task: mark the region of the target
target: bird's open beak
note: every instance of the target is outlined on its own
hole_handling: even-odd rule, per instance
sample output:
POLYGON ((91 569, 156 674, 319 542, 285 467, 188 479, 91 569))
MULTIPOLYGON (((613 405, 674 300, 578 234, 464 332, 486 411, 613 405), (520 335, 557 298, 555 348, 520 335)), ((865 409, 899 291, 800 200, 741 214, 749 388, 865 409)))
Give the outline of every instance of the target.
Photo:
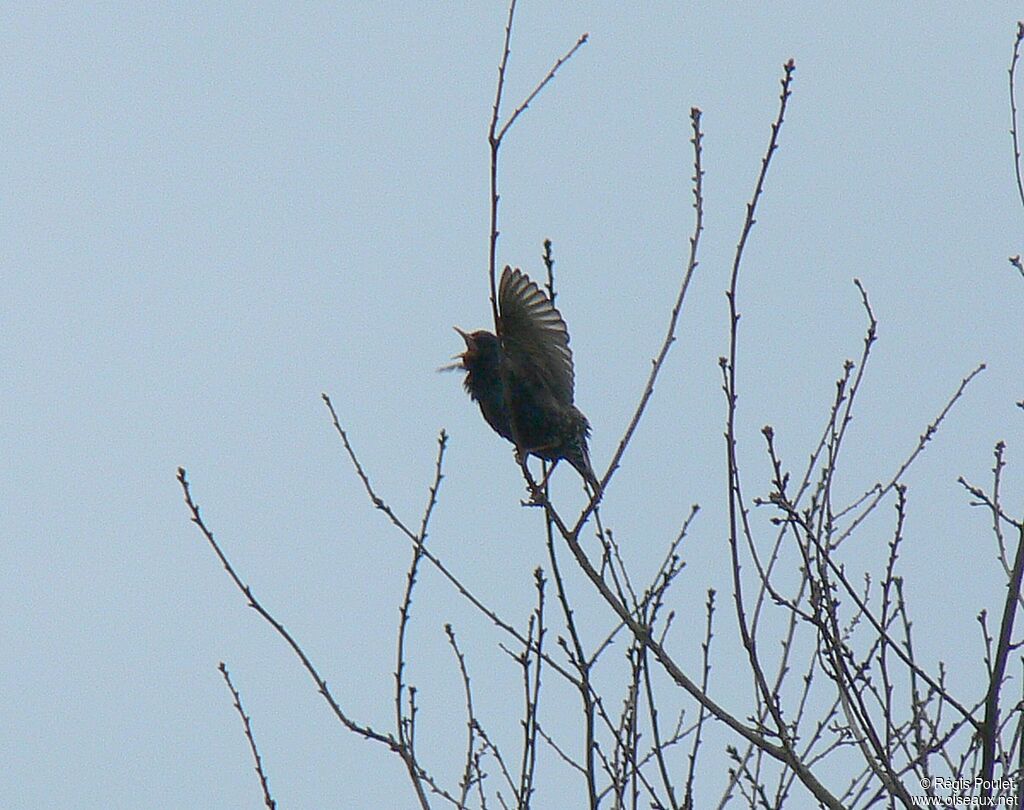
POLYGON ((454 356, 453 359, 458 358, 466 360, 467 356, 475 354, 477 350, 477 345, 472 335, 457 327, 452 328, 462 337, 466 344, 467 349, 466 352, 454 356))
POLYGON ((457 362, 448 364, 437 369, 439 372, 444 371, 461 370, 465 370, 465 361, 468 355, 476 349, 475 342, 470 334, 457 327, 452 328, 462 337, 466 344, 467 348, 466 352, 456 354, 452 356, 452 360, 456 360, 457 362))

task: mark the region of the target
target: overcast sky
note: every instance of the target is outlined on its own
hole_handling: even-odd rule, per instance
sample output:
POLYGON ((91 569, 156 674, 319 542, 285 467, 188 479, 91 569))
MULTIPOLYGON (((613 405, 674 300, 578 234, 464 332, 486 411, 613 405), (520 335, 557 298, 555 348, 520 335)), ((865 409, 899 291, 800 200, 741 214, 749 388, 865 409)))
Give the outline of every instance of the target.
MULTIPOLYGON (((353 717, 386 731, 392 727, 393 636, 409 546, 367 502, 319 396, 329 392, 375 485, 401 515, 415 522, 425 502, 440 427, 452 434, 431 540, 435 550, 502 614, 522 624, 532 604, 531 571, 544 560, 539 513, 518 507, 524 491, 508 445, 489 431, 455 375, 434 373, 462 344, 450 327, 487 327, 487 129, 505 18, 502 4, 111 3, 8 6, 0 24, 0 369, 0 695, 0 790, 6 808, 256 807, 261 800, 239 723, 216 667, 224 659, 244 695, 280 807, 411 807, 413 798, 398 759, 341 729, 288 649, 245 603, 187 518, 174 471, 184 464, 205 516, 246 581, 304 645, 353 717)), ((955 477, 987 482, 994 442, 1007 440, 1006 501, 1018 515, 1024 502, 1022 303, 1024 282, 1006 263, 1024 244, 1012 167, 1006 75, 1019 4, 523 3, 514 30, 506 98, 516 104, 585 30, 591 38, 517 123, 503 151, 500 259, 540 276, 542 240, 553 239, 561 309, 572 333, 579 405, 593 424, 592 455, 602 471, 634 407, 667 321, 692 227, 689 107, 704 110, 707 233, 674 348, 648 413, 602 510, 635 570, 649 571, 692 503, 701 503, 677 593, 679 658, 694 661, 705 589, 728 591, 724 536, 724 412, 717 358, 727 352, 725 291, 731 256, 775 112, 782 62, 796 59, 794 94, 740 280, 739 439, 750 494, 769 489, 760 428, 770 422, 794 467, 804 461, 823 422, 843 360, 858 355, 866 322, 852 278, 864 281, 881 326, 839 487, 849 499, 894 471, 964 376, 981 361, 988 363, 908 479, 910 510, 903 561, 925 662, 954 661, 959 685, 979 682, 978 610, 996 605, 1001 581, 985 514, 971 508, 955 477)), ((409 679, 419 686, 428 764, 454 784, 463 740, 460 689, 441 627, 450 620, 463 641, 484 719, 511 748, 518 742, 518 671, 496 647, 501 638, 433 572, 424 572, 414 608, 409 679)), ((537 808, 565 808, 575 777, 552 761, 539 771, 537 808)), ((702 797, 716 800, 724 780, 723 739, 713 741, 702 797)), ((744 714, 750 688, 724 676, 716 699, 744 714)), ((884 548, 890 508, 864 530, 866 555, 884 548)), ((558 469, 555 496, 570 505, 581 498, 571 469, 558 469)), ((597 635, 610 618, 596 606, 583 612, 597 635)), ((730 612, 722 610, 720 635, 735 635, 730 612)), ((716 672, 732 669, 727 641, 716 672)))

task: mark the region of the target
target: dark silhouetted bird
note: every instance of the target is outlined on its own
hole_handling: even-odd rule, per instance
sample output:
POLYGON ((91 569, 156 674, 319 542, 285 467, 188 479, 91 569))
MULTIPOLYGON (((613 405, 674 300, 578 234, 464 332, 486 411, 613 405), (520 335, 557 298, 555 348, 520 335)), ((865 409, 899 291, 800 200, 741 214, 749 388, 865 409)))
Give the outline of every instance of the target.
POLYGON ((587 440, 590 430, 588 420, 574 404, 574 369, 566 324, 548 296, 522 271, 505 266, 498 289, 498 335, 482 330, 469 333, 456 329, 466 342, 466 351, 460 355, 461 365, 453 367, 467 371, 463 386, 474 401, 478 403, 485 420, 497 433, 515 445, 522 459, 531 454, 550 461, 567 460, 596 494, 601 488, 590 462, 587 440))

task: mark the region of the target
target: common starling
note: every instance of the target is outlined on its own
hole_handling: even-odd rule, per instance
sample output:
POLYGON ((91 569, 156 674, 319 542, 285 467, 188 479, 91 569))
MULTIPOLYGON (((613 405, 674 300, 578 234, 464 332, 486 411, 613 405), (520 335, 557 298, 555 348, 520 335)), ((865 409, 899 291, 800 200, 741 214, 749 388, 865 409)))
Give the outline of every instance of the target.
POLYGON ((467 371, 463 385, 493 430, 516 446, 520 459, 530 454, 549 461, 567 460, 596 494, 601 488, 591 465, 587 442, 590 431, 589 421, 574 404, 574 369, 566 324, 548 296, 521 270, 505 266, 498 289, 498 335, 483 330, 467 333, 455 327, 467 345, 458 368, 467 371))

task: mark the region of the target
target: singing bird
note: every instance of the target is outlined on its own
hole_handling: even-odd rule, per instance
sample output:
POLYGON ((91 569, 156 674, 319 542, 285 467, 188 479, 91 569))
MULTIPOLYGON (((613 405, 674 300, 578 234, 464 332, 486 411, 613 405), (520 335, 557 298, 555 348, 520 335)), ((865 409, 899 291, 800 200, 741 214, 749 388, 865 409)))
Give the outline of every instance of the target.
POLYGON ((466 343, 466 351, 456 357, 462 364, 453 366, 466 372, 464 386, 473 401, 477 402, 486 421, 494 431, 515 445, 520 458, 532 455, 554 462, 564 458, 578 471, 593 493, 600 492, 600 484, 592 468, 587 444, 590 428, 587 418, 574 404, 574 368, 567 327, 561 315, 545 292, 522 271, 505 266, 498 289, 498 335, 482 330, 467 333, 455 327, 466 343))

